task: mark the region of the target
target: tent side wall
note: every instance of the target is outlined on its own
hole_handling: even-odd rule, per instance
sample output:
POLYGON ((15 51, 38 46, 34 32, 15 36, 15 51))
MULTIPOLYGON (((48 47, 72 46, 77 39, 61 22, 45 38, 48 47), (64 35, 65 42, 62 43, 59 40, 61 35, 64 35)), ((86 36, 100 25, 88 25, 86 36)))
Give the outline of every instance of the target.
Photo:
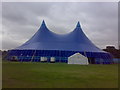
POLYGON ((79 52, 81 54, 89 58, 94 58, 95 60, 95 64, 109 64, 113 62, 112 60, 112 56, 108 53, 104 53, 92 52, 88 52, 84 53, 86 52, 74 51, 67 51, 51 50, 10 50, 8 51, 8 55, 7 59, 9 60, 13 60, 12 59, 13 56, 17 56, 17 60, 20 61, 24 62, 22 61, 30 62, 28 61, 36 62, 40 62, 40 58, 43 57, 47 57, 48 61, 49 62, 50 62, 50 58, 53 57, 55 57, 55 62, 63 62, 67 63, 68 61, 68 57, 74 54, 79 52))

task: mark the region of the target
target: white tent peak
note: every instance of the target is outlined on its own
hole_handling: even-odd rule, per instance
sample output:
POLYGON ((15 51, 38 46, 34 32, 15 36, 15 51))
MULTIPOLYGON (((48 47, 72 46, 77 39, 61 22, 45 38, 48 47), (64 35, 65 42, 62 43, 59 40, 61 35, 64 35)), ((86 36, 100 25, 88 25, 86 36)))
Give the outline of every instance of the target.
POLYGON ((79 53, 76 53, 70 56, 71 57, 77 55, 79 55, 83 57, 85 57, 85 56, 79 53))

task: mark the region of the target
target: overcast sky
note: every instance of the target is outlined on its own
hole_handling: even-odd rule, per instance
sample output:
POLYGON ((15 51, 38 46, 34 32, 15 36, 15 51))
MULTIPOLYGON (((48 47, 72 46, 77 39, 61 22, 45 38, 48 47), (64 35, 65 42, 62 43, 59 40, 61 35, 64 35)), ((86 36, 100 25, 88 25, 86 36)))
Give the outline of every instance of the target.
POLYGON ((2 31, 3 39, 2 37, 3 42, 3 46, 2 49, 10 49, 15 48, 21 45, 31 38, 39 28, 43 19, 44 19, 46 23, 48 28, 52 31, 56 33, 63 34, 71 32, 75 27, 78 21, 80 21, 81 26, 84 32, 91 41, 98 47, 102 49, 106 47, 106 45, 114 45, 117 49, 118 47, 118 3, 116 2, 90 2, 81 2, 77 3, 73 2, 55 2, 44 2, 46 3, 40 2, 18 2, 3 2, 2 5, 2 31))

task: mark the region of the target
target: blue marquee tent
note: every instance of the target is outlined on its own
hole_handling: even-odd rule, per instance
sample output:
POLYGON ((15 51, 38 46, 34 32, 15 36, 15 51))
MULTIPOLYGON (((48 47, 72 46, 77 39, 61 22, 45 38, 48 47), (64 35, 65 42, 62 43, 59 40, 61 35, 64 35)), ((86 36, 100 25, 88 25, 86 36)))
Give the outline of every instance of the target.
POLYGON ((12 57, 15 56, 16 56, 17 60, 20 61, 29 61, 38 62, 40 61, 40 57, 47 57, 48 61, 47 59, 48 63, 50 61, 50 57, 54 57, 56 58, 56 62, 67 62, 69 56, 73 55, 74 53, 78 53, 78 52, 87 57, 90 63, 94 63, 101 64, 99 63, 108 64, 112 63, 112 58, 111 54, 107 53, 108 52, 103 51, 94 45, 87 37, 82 30, 82 29, 79 22, 77 23, 76 27, 72 32, 65 34, 57 34, 49 30, 46 25, 44 21, 44 19, 42 23, 42 24, 38 31, 33 35, 34 36, 22 45, 14 49, 10 50, 9 49, 8 56, 8 60, 12 60, 12 57))

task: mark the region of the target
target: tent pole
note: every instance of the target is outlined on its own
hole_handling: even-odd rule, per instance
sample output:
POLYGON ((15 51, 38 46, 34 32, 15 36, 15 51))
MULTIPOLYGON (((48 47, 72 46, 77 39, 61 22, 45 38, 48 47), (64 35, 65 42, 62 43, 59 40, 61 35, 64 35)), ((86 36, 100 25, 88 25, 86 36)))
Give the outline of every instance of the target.
POLYGON ((31 63, 33 59, 36 52, 36 50, 35 50, 31 59, 31 63))
MULTIPOLYGON (((84 54, 86 58, 87 56, 86 51, 84 51, 84 54)), ((91 61, 90 59, 90 63, 91 65, 91 61)), ((88 63, 89 63, 89 62, 88 61, 88 63)))
POLYGON ((86 52, 84 50, 84 54, 87 58, 86 52))
POLYGON ((60 58, 61 60, 60 54, 60 50, 59 53, 59 64, 60 62, 60 58))

